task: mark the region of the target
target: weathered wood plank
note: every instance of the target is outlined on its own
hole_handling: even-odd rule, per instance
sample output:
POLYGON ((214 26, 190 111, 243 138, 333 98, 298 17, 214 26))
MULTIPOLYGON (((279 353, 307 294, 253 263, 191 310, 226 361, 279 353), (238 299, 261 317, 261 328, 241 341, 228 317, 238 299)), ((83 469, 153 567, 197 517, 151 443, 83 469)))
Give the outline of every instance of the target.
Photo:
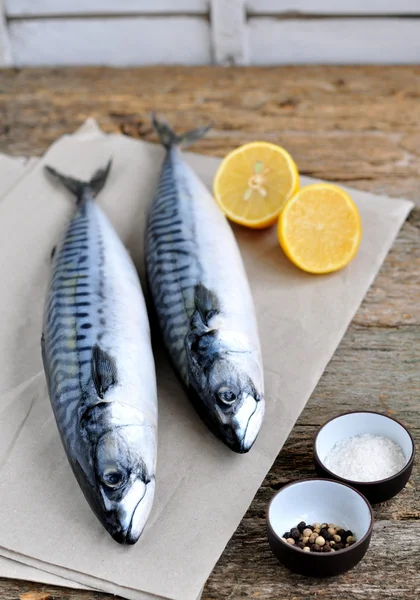
MULTIPOLYGON (((373 191, 411 197, 419 203, 420 119, 420 67, 292 67, 259 69, 155 68, 118 70, 102 69, 0 71, 0 114, 5 115, 0 127, 0 150, 20 154, 42 153, 56 137, 74 129, 89 115, 95 115, 104 129, 155 139, 148 115, 153 108, 162 112, 182 130, 212 118, 217 128, 194 149, 220 155, 249 139, 265 138, 284 144, 296 158, 301 171, 373 191)), ((308 580, 290 574, 275 562, 265 539, 264 510, 274 491, 288 481, 314 475, 312 440, 318 426, 328 418, 344 410, 373 409, 398 418, 410 428, 418 446, 420 442, 419 371, 420 325, 420 211, 418 207, 410 216, 373 285, 288 440, 208 582, 202 600, 297 598, 336 600, 337 594, 349 600, 394 600, 419 596, 418 553, 413 542, 420 533, 420 471, 416 466, 408 486, 394 499, 375 508, 377 521, 371 548, 365 560, 353 571, 329 582, 308 580)), ((54 600, 101 600, 110 596, 56 589, 34 584, 0 581, 0 596, 6 600, 17 600, 22 593, 35 588, 49 590, 54 600)))
POLYGON ((14 18, 46 16, 93 15, 122 14, 127 13, 131 14, 160 13, 170 14, 174 13, 199 14, 205 14, 209 11, 206 0, 163 0, 156 0, 152 2, 145 0, 110 0, 5 0, 6 14, 10 17, 14 18))
POLYGON ((208 583, 203 600, 219 600, 223 598, 258 598, 258 600, 271 600, 275 598, 289 598, 304 599, 321 598, 325 599, 343 597, 347 600, 377 600, 381 599, 402 600, 419 591, 418 574, 418 555, 407 541, 407 537, 418 534, 420 530, 420 523, 401 523, 377 521, 371 545, 366 557, 355 569, 340 577, 329 580, 315 580, 291 574, 280 565, 272 554, 266 541, 264 520, 245 519, 228 546, 221 561, 221 570, 218 578, 215 571, 208 583), (221 573, 228 571, 242 574, 229 586, 221 573), (385 572, 388 583, 384 583, 385 572))
POLYGON ((415 15, 420 14, 420 7, 417 0, 400 0, 396 3, 395 0, 342 0, 338 3, 337 0, 303 0, 247 0, 247 7, 249 14, 257 14, 261 15, 268 14, 273 15, 289 13, 297 13, 316 15, 415 15))
POLYGON ((420 170, 420 73, 419 67, 397 68, 388 71, 366 67, 361 69, 336 67, 229 70, 210 68, 189 70, 163 68, 142 69, 140 78, 136 70, 113 71, 106 69, 71 69, 61 73, 54 70, 3 74, 1 79, 4 128, 0 133, 0 144, 14 154, 41 153, 59 135, 80 125, 89 114, 97 116, 106 131, 121 129, 135 136, 139 126, 141 135, 147 139, 155 139, 150 124, 150 111, 154 109, 165 113, 170 120, 188 127, 202 120, 213 119, 216 126, 209 136, 195 147, 201 151, 221 155, 243 142, 263 137, 283 145, 292 153, 302 173, 348 183, 357 187, 411 198, 419 203, 418 174, 420 170), (108 89, 111 78, 115 89, 108 89))
POLYGON ((197 17, 135 17, 76 19, 32 19, 11 21, 9 25, 10 42, 15 66, 67 65, 75 64, 88 65, 99 65, 103 64, 115 66, 150 64, 206 64, 211 62, 209 23, 203 18, 197 17))
POLYGON ((382 18, 368 19, 358 18, 336 19, 293 19, 279 20, 275 18, 254 18, 248 20, 249 51, 251 64, 258 65, 291 64, 417 64, 420 52, 419 22, 415 19, 382 18))

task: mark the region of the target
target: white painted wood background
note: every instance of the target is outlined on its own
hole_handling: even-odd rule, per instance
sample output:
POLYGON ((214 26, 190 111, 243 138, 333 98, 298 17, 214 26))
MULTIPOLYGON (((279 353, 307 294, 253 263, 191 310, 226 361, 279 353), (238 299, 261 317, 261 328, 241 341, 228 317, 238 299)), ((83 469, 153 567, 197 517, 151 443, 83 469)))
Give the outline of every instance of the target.
POLYGON ((335 63, 344 64, 385 64, 420 63, 420 0, 0 0, 0 66, 83 65, 104 65, 121 66, 153 64, 193 64, 254 65, 335 63))

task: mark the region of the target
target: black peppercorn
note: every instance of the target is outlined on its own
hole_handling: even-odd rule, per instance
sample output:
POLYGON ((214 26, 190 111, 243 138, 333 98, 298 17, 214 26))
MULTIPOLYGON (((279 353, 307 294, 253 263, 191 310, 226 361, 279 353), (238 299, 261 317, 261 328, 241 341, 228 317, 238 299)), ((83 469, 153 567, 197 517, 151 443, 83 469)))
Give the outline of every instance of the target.
POLYGON ((303 531, 306 527, 306 523, 303 521, 302 521, 297 525, 297 529, 302 533, 303 531))
POLYGON ((296 547, 306 552, 335 552, 348 547, 357 541, 350 530, 345 530, 333 524, 322 523, 322 527, 318 522, 312 525, 308 525, 302 520, 298 525, 285 532, 283 537, 285 542, 291 545, 296 545, 296 547))

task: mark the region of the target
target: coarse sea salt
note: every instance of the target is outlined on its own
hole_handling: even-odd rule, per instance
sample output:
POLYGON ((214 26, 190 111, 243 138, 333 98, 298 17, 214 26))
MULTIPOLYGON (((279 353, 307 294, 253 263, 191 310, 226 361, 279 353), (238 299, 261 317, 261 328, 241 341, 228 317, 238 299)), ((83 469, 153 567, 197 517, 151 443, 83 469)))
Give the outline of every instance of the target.
POLYGON ((323 462, 326 467, 335 474, 348 480, 369 482, 385 479, 394 475, 404 467, 407 461, 400 446, 388 438, 383 436, 370 434, 363 434, 347 438, 336 443, 326 456, 323 462))

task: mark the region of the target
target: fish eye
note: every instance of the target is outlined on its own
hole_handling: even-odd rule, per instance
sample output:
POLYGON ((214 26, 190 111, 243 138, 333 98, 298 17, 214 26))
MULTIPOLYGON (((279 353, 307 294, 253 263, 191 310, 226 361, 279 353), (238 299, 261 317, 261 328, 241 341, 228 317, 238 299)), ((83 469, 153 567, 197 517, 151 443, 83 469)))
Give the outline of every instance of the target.
POLYGON ((220 401, 225 404, 230 405, 231 405, 236 401, 238 397, 236 393, 229 388, 225 386, 223 386, 218 390, 217 395, 220 401))
POLYGON ((101 478, 102 482, 109 488, 114 490, 120 488, 125 481, 125 473, 119 470, 114 468, 115 469, 109 469, 104 472, 101 478))

